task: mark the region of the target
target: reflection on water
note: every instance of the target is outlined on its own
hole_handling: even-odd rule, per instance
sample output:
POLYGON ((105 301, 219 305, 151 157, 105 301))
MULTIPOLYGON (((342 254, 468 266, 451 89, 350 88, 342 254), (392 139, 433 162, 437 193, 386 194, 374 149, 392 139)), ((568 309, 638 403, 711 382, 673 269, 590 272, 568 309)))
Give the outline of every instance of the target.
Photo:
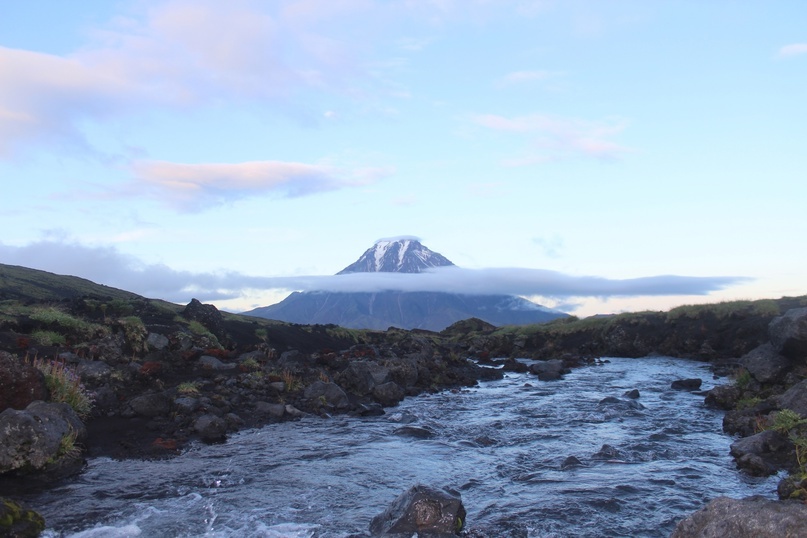
POLYGON ((607 536, 667 536, 678 520, 720 494, 737 497, 759 494, 774 497, 776 479, 754 479, 738 474, 727 450, 732 439, 721 433, 722 414, 704 407, 702 396, 669 389, 672 379, 701 377, 707 390, 713 382, 706 364, 666 358, 612 359, 610 363, 578 369, 560 381, 544 382, 520 373, 470 389, 409 399, 381 418, 310 418, 235 434, 223 445, 196 445, 176 459, 160 461, 117 461, 95 458, 75 482, 25 499, 46 516, 51 536, 180 536, 345 537, 366 534, 370 520, 401 492, 417 482, 460 490, 468 514, 467 525, 492 537, 607 536), (412 426, 429 427, 435 434, 428 440, 394 434, 402 419, 415 418, 412 426), (634 387, 642 393, 638 401, 625 398, 623 394, 634 387), (563 466, 568 456, 575 456, 581 464, 563 466))

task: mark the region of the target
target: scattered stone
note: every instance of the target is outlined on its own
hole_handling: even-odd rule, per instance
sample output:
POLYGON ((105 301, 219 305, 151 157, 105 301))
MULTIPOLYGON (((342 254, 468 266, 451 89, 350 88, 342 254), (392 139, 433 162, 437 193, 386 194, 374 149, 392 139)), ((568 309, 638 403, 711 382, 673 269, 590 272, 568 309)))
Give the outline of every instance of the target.
POLYGON ((710 502, 703 508, 678 523, 670 538, 766 538, 803 537, 807 528, 807 505, 797 501, 776 501, 757 496, 743 499, 734 499, 720 497, 710 502))
POLYGON ((213 414, 206 414, 199 417, 194 423, 194 429, 202 440, 209 443, 224 441, 227 428, 225 421, 221 418, 213 414))
POLYGON ((428 439, 433 437, 435 433, 431 428, 406 425, 393 430, 395 435, 413 437, 419 439, 428 439))
POLYGON ((671 388, 675 390, 682 390, 695 391, 700 389, 702 382, 702 380, 698 378, 694 378, 690 379, 686 379, 676 380, 671 383, 671 388))
POLYGON ((347 395, 341 387, 335 383, 318 380, 313 383, 306 388, 304 394, 304 398, 313 401, 318 401, 321 405, 337 409, 346 409, 350 407, 350 403, 347 395))
POLYGON ((161 334, 157 333, 149 333, 146 341, 149 347, 150 348, 156 350, 163 350, 167 348, 170 343, 169 339, 165 336, 161 334))
POLYGON ((446 537, 458 535, 465 523, 466 513, 459 494, 455 492, 423 485, 416 485, 396 498, 385 511, 371 520, 369 529, 372 536, 401 537, 409 538, 414 535, 425 537, 446 537))
POLYGON ((170 411, 171 400, 163 393, 148 393, 134 398, 129 402, 129 406, 133 414, 149 418, 167 415, 170 411))
POLYGON ((601 460, 611 460, 620 459, 621 455, 619 451, 614 447, 608 444, 603 444, 599 451, 592 456, 592 459, 601 460))
POLYGON ((255 412, 260 415, 271 416, 269 417, 280 418, 285 414, 285 405, 279 403, 277 404, 269 403, 262 401, 258 401, 255 405, 255 412))
POLYGON ((514 358, 507 358, 503 363, 502 370, 511 372, 520 373, 525 373, 529 371, 529 366, 523 362, 519 361, 514 358))
POLYGON ((198 359, 198 364, 202 369, 209 370, 228 370, 236 368, 236 363, 225 363, 215 357, 207 355, 203 355, 198 359))
POLYGON ((575 456, 569 456, 561 463, 561 469, 564 470, 570 468, 579 466, 583 466, 583 462, 575 456))

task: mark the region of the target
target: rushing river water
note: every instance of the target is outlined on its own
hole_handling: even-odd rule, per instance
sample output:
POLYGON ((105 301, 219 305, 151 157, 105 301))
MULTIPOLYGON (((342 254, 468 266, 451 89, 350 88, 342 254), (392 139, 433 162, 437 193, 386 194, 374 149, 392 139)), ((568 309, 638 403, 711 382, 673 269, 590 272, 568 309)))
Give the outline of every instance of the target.
POLYGON ((668 536, 677 521, 720 494, 738 498, 759 493, 774 498, 776 478, 754 479, 737 472, 728 450, 732 439, 721 432, 722 413, 703 407, 703 396, 670 389, 674 379, 701 377, 707 390, 714 382, 706 364, 665 358, 611 359, 609 363, 577 369, 560 381, 542 382, 529 375, 507 374, 504 380, 483 383, 476 388, 410 398, 384 416, 369 418, 310 418, 238 433, 222 445, 195 445, 177 458, 159 461, 116 461, 105 458, 92 459, 78 478, 59 487, 23 498, 47 518, 49 536, 93 537, 246 536, 315 538, 365 536, 371 519, 383 510, 397 495, 417 483, 450 487, 460 492, 467 511, 467 526, 491 537, 647 537, 668 536), (412 426, 432 429, 435 435, 427 439, 393 433, 410 419, 412 426), (594 457, 605 443, 619 451, 606 458, 594 457), (635 401, 623 397, 625 391, 636 388, 642 395, 635 401), (563 468, 567 456, 576 456, 582 464, 563 468))

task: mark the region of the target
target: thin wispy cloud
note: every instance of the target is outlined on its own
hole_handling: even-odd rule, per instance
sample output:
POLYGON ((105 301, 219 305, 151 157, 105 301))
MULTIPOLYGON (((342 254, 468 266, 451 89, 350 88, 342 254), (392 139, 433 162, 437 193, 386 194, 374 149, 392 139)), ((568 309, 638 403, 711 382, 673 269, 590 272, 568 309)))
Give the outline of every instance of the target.
POLYGON ((503 164, 510 166, 519 166, 581 157, 607 160, 616 159, 633 150, 614 141, 613 138, 619 135, 627 126, 627 121, 620 118, 593 121, 538 114, 510 117, 493 114, 481 114, 473 117, 472 122, 491 130, 523 136, 527 139, 528 149, 523 155, 506 159, 503 164))
POLYGON ((74 243, 46 240, 20 247, 0 244, 0 262, 76 276, 150 297, 183 303, 194 297, 209 301, 244 297, 258 290, 345 292, 415 291, 472 294, 498 294, 546 297, 565 300, 577 297, 612 297, 702 295, 744 282, 749 279, 732 276, 694 277, 665 275, 626 279, 611 279, 594 276, 579 276, 541 269, 515 268, 464 269, 456 267, 446 267, 419 274, 387 273, 361 273, 321 276, 250 276, 238 272, 200 273, 174 270, 162 264, 145 264, 110 247, 90 247, 74 243))
POLYGON ((282 197, 298 197, 345 188, 367 185, 391 173, 389 169, 373 168, 346 170, 333 167, 292 162, 272 161, 260 161, 237 163, 215 163, 187 164, 162 161, 142 161, 134 164, 132 170, 135 180, 151 188, 162 199, 181 209, 195 211, 252 196, 272 194, 282 197))
POLYGON ((781 47, 778 52, 779 57, 787 57, 796 56, 800 55, 807 54, 807 43, 794 43, 781 47))
POLYGON ((551 80, 563 76, 564 73, 541 70, 523 70, 509 73, 496 81, 495 85, 500 88, 504 88, 525 83, 534 82, 539 82, 551 80))

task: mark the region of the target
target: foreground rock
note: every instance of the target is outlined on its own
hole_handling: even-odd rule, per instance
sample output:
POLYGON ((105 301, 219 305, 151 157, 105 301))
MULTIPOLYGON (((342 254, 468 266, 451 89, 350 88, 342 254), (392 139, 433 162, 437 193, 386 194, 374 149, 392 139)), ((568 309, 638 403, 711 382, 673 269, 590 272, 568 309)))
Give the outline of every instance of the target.
POLYGON ((705 507, 678 523, 670 538, 781 538, 790 537, 794 538, 807 536, 807 505, 794 501, 774 501, 760 497, 752 497, 738 500, 722 497, 712 501, 705 507))
POLYGON ((83 440, 86 435, 86 429, 71 407, 63 403, 49 403, 37 401, 27 406, 25 410, 7 409, 0 414, 0 434, 2 438, 0 445, 0 473, 12 471, 26 472, 44 470, 48 467, 61 463, 61 459, 74 459, 79 453, 75 446, 76 442, 83 440))
POLYGON ((384 512, 373 519, 369 529, 372 535, 378 537, 409 538, 415 534, 422 538, 447 538, 459 534, 465 523, 466 512, 459 495, 446 490, 417 484, 399 496, 384 512))
POLYGON ((0 536, 4 537, 23 538, 34 538, 39 536, 45 527, 45 520, 41 515, 34 511, 28 509, 14 501, 0 497, 0 536))

